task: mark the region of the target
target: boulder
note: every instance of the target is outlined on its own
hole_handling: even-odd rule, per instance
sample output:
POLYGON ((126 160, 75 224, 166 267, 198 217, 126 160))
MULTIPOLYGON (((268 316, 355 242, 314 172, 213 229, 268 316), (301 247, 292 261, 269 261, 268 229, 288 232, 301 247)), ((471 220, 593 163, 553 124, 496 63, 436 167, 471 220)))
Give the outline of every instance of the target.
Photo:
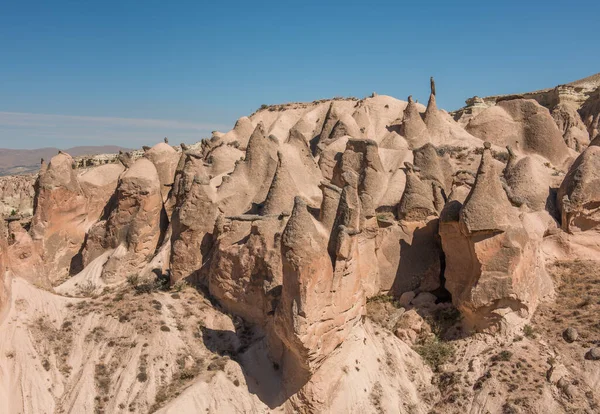
POLYGON ((589 360, 596 361, 600 360, 600 348, 596 347, 592 348, 585 354, 585 359, 589 360))
POLYGON ((573 343, 571 342, 577 341, 577 340, 579 336, 578 332, 575 328, 571 327, 569 327, 563 331, 562 335, 566 342, 573 343))

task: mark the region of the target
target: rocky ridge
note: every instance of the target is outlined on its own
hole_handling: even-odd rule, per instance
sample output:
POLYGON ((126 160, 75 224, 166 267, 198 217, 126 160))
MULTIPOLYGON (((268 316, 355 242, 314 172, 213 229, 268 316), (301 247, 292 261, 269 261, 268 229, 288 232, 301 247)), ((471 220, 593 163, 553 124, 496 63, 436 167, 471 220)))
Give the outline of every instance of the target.
MULTIPOLYGON (((569 258, 597 261, 600 201, 596 141, 589 142, 595 123, 593 79, 569 86, 589 98, 571 100, 590 112, 584 123, 588 141, 573 146, 556 115, 531 96, 498 99, 484 109, 451 115, 437 107, 434 80, 427 106, 378 94, 364 99, 339 99, 266 107, 238 120, 233 129, 192 146, 171 147, 167 140, 143 151, 98 158, 100 165, 81 163, 62 151, 42 166, 36 180, 33 213, 30 227, 8 218, 0 239, 2 328, 15 340, 0 339, 0 350, 12 356, 0 364, 0 374, 16 373, 16 380, 2 382, 0 393, 6 412, 119 411, 206 412, 386 412, 502 412, 551 405, 558 412, 569 412, 565 395, 590 413, 598 407, 597 387, 600 369, 574 350, 563 365, 554 361, 540 393, 529 393, 527 404, 510 399, 510 390, 493 397, 495 365, 512 359, 507 353, 484 361, 487 346, 502 347, 520 357, 530 347, 553 357, 554 350, 528 336, 524 349, 516 338, 535 324, 538 308, 549 309, 563 291, 551 264, 569 258), (455 382, 468 364, 467 389, 455 382), (53 379, 55 386, 40 388, 39 378, 53 379), (450 387, 460 404, 445 398, 450 387), (566 395, 573 378, 580 387, 566 395), (142 316, 128 323, 136 311, 142 316), (34 363, 27 353, 40 357, 34 363)), ((530 362, 542 370, 543 360, 530 362)), ((587 337, 586 347, 599 339, 587 337)))

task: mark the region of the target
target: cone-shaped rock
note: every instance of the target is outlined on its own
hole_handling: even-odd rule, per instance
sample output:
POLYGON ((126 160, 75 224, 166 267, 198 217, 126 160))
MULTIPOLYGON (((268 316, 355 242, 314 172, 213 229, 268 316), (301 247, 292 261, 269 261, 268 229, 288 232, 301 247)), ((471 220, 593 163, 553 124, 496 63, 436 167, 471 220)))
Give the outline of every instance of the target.
POLYGON ((263 209, 263 213, 267 215, 274 214, 279 214, 284 212, 289 213, 291 212, 294 205, 294 197, 298 194, 298 190, 291 176, 285 160, 280 152, 278 154, 278 166, 274 176, 265 201, 263 209))
POLYGON ((486 143, 474 185, 460 213, 460 221, 469 233, 476 232, 486 232, 503 231, 510 223, 509 213, 511 205, 502 186, 491 152, 491 145, 486 143))
POLYGON ((434 205, 433 194, 431 184, 422 181, 409 163, 406 163, 406 184, 405 189, 398 207, 398 217, 408 221, 423 221, 429 216, 434 216, 438 214, 434 205))

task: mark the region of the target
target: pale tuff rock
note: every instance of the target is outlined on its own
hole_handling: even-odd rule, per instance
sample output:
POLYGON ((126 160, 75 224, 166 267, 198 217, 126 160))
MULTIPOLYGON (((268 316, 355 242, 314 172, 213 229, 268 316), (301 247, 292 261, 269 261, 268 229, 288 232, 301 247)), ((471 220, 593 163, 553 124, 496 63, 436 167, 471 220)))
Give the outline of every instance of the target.
POLYGON ((210 268, 208 272, 208 283, 211 294, 215 296, 225 308, 248 321, 260 325, 265 325, 268 318, 274 312, 282 283, 281 262, 281 236, 285 223, 276 217, 264 220, 244 221, 221 217, 217 222, 210 268), (244 244, 237 243, 240 240, 246 240, 244 244))
POLYGON ((498 104, 483 111, 472 119, 466 127, 468 132, 484 140, 503 147, 509 145, 516 151, 526 154, 538 154, 544 157, 557 166, 562 166, 567 162, 570 156, 568 148, 563 139, 560 131, 547 109, 543 107, 533 100, 515 99, 498 102, 498 104))
MULTIPOLYGON (((340 225, 335 252, 335 269, 332 265, 332 259, 326 252, 327 239, 322 227, 309 213, 305 202, 296 198, 293 212, 282 235, 283 285, 280 303, 275 311, 275 328, 278 336, 285 345, 282 357, 284 371, 289 381, 305 382, 331 352, 344 341, 355 324, 359 322, 364 304, 364 296, 358 277, 352 269, 356 247, 355 237, 352 231, 344 225, 340 225)), ((342 223, 351 224, 348 210, 342 223)))
POLYGON ((579 110, 582 120, 586 126, 588 131, 590 140, 593 140, 599 136, 600 136, 600 88, 599 86, 589 98, 581 107, 579 110))
POLYGON ((334 225, 342 191, 342 189, 334 185, 324 181, 319 184, 323 194, 319 220, 328 232, 332 231, 334 225))
POLYGON ((434 291, 441 287, 441 259, 443 255, 438 239, 438 220, 431 220, 427 222, 403 222, 402 225, 392 226, 382 229, 378 233, 376 241, 376 260, 378 272, 378 290, 389 292, 397 296, 409 291, 417 290, 422 291, 434 291))
POLYGON ((20 220, 10 218, 0 224, 0 255, 3 255, 0 259, 0 283, 2 283, 2 287, 0 287, 0 311, 2 310, 3 298, 6 299, 10 295, 12 278, 22 278, 35 285, 45 289, 52 290, 52 285, 45 271, 45 267, 36 245, 29 234, 24 228, 20 220))
POLYGON ((104 249, 117 249, 118 251, 109 258, 104 267, 102 278, 109 283, 125 279, 128 275, 139 271, 141 266, 152 257, 156 250, 163 231, 161 223, 161 215, 163 207, 159 176, 153 163, 147 159, 143 158, 135 162, 133 166, 127 170, 121 176, 116 190, 115 205, 106 221, 98 223, 95 228, 96 236, 87 243, 83 254, 88 264, 96 255, 104 249), (99 240, 100 246, 94 244, 99 240))
POLYGON ((557 199, 560 212, 563 230, 570 232, 579 231, 584 231, 597 228, 600 221, 600 147, 592 144, 576 159, 563 181, 557 193, 557 199))
POLYGON ((466 100, 467 106, 454 112, 454 118, 462 125, 467 125, 471 119, 486 109, 494 106, 503 101, 518 100, 534 100, 549 110, 561 133, 565 142, 569 148, 579 152, 583 151, 587 145, 597 134, 597 128, 600 109, 598 105, 600 93, 600 79, 597 74, 584 79, 564 85, 559 85, 553 88, 520 94, 484 97, 486 98, 474 97, 466 100))
POLYGON ((18 214, 25 216, 30 216, 33 214, 34 184, 37 178, 35 175, 22 175, 18 176, 8 176, 0 177, 0 216, 7 216, 12 214, 13 210, 18 214))
POLYGON ((414 155, 414 166, 420 170, 419 175, 422 180, 427 180, 442 188, 445 192, 449 192, 452 184, 453 178, 452 179, 453 171, 452 166, 448 159, 448 156, 442 156, 438 155, 437 148, 430 143, 428 143, 423 146, 413 151, 414 155))
MULTIPOLYGON (((516 99, 483 109, 471 117, 472 124, 502 142, 519 144, 508 149, 508 162, 498 148, 471 135, 437 106, 434 81, 428 107, 382 95, 361 99, 340 99, 270 106, 238 120, 233 130, 178 150, 165 143, 145 148, 144 156, 119 154, 120 162, 84 170, 74 169, 67 154, 60 154, 41 170, 36 196, 36 213, 30 233, 15 218, 0 239, 0 269, 4 278, 44 275, 55 257, 81 272, 56 288, 56 293, 76 293, 77 283, 93 282, 108 292, 127 292, 128 298, 110 301, 111 311, 144 296, 134 296, 124 279, 138 274, 143 279, 153 272, 168 277, 178 292, 153 294, 165 327, 145 366, 156 368, 158 359, 173 367, 150 371, 146 381, 134 379, 138 371, 114 383, 108 395, 112 410, 142 389, 145 401, 136 408, 150 409, 157 389, 166 390, 163 375, 189 387, 161 408, 162 412, 203 412, 207 409, 258 412, 333 412, 374 411, 424 413, 437 409, 431 371, 403 339, 410 343, 430 337, 427 313, 450 310, 450 297, 462 314, 466 330, 516 332, 554 289, 545 269, 545 258, 557 254, 555 246, 568 235, 556 228, 553 218, 554 192, 571 157, 561 135, 572 136, 581 127, 570 107, 557 107, 555 115, 564 128, 559 130, 547 111, 535 103, 516 99), (394 309, 393 321, 384 332, 363 317, 372 304, 384 302, 389 310, 397 305, 378 295, 390 294, 414 310, 394 309), (199 361, 209 360, 216 353, 233 356, 224 366, 187 383, 180 375, 199 361), (179 330, 174 321, 184 308, 192 328, 179 330), (196 284, 209 298, 187 290, 181 280, 196 284), (195 338, 193 346, 180 342, 186 335, 195 338), (184 355, 207 347, 206 355, 184 355), (217 309, 232 316, 219 318, 217 309)), ((597 140, 568 171, 557 201, 570 230, 597 230, 597 140)), ((106 318, 110 339, 125 337, 138 344, 122 348, 136 362, 146 340, 116 318, 106 318)), ((74 361, 76 387, 90 380, 89 369, 74 361)), ((98 347, 81 339, 95 364, 98 347)), ((471 407, 499 408, 490 403, 467 401, 471 407)), ((0 286, 0 306, 9 296, 5 284, 0 286)), ((72 411, 89 410, 87 403, 72 403, 72 411)), ((469 380, 475 383, 485 372, 468 372, 469 380)), ((28 280, 51 289, 50 283, 38 277, 28 280)), ((453 373, 451 363, 437 368, 440 372, 453 373)), ((54 405, 54 394, 42 395, 54 405)), ((64 378, 51 368, 52 378, 64 378)), ((95 393, 85 392, 89 402, 95 393)))
POLYGON ((134 161, 133 157, 130 152, 126 152, 124 153, 121 151, 118 156, 118 160, 125 168, 129 168, 133 165, 134 161))
POLYGON ((227 143, 238 142, 241 149, 245 149, 248 145, 248 141, 254 130, 256 126, 252 122, 249 118, 244 116, 237 120, 233 129, 225 134, 220 138, 223 142, 227 143))
POLYGON ((298 139, 302 139, 307 146, 311 145, 314 139, 320 135, 326 120, 326 114, 330 106, 319 105, 305 113, 292 127, 289 131, 289 137, 288 142, 298 139))
POLYGON ((118 174, 122 167, 107 165, 108 169, 96 172, 86 172, 78 176, 77 171, 72 168, 73 160, 68 154, 60 153, 51 160, 46 170, 40 173, 36 185, 38 189, 34 209, 34 216, 32 222, 32 236, 40 251, 48 274, 53 281, 79 270, 79 265, 75 259, 82 245, 87 231, 102 213, 116 186, 118 174))
POLYGON ((329 104, 328 110, 325 116, 325 120, 321 131, 319 136, 319 140, 322 146, 319 149, 323 148, 331 144, 335 140, 330 140, 330 137, 335 126, 338 123, 339 117, 336 110, 336 105, 340 104, 334 101, 329 104))
POLYGON ((502 231, 514 222, 514 215, 511 214, 511 206, 500 181, 498 172, 491 154, 489 143, 486 143, 486 147, 484 150, 474 186, 460 211, 460 222, 468 233, 481 232, 492 232, 502 231))
POLYGON ((427 133, 426 131, 427 127, 420 114, 411 96, 408 96, 408 103, 404 111, 402 121, 399 132, 404 137, 405 137, 411 148, 419 148, 427 142, 427 133))
MULTIPOLYGON (((369 218, 375 216, 375 211, 386 187, 387 175, 385 172, 379 156, 378 147, 375 141, 369 140, 358 140, 350 139, 347 143, 339 165, 338 174, 344 175, 345 172, 350 171, 354 172, 357 181, 356 185, 360 196, 361 202, 362 213, 365 218, 369 218)), ((340 175, 333 177, 333 183, 342 186, 345 181, 340 175)))
POLYGON ((435 128, 439 126, 439 124, 443 123, 440 112, 437 107, 436 101, 435 90, 435 85, 432 80, 431 88, 431 92, 429 98, 427 107, 424 116, 424 121, 428 128, 435 128))
POLYGON ((564 141, 568 147, 578 152, 583 151, 590 141, 590 135, 577 110, 577 106, 569 103, 560 103, 551 111, 551 115, 562 133, 564 141))
POLYGON ((549 169, 537 162, 531 157, 527 156, 516 161, 516 155, 512 154, 504 170, 503 175, 508 188, 504 188, 510 191, 509 197, 512 203, 525 204, 533 211, 545 210, 549 203, 552 179, 549 169))
POLYGON ((149 150, 145 152, 144 156, 154 164, 160 181, 160 189, 162 196, 163 202, 166 202, 172 185, 174 180, 175 171, 179 161, 180 156, 171 146, 164 142, 156 145, 149 150))
POLYGON ((181 176, 180 186, 182 191, 177 197, 176 204, 171 223, 172 229, 171 246, 171 279, 172 283, 185 278, 197 279, 197 273, 201 268, 205 257, 210 247, 210 236, 213 231, 216 218, 218 214, 217 206, 209 194, 210 190, 209 185, 195 179, 194 171, 200 172, 203 166, 197 166, 193 160, 189 160, 181 176))
POLYGON ((285 212, 289 214, 293 210, 294 198, 298 192, 298 191, 292 178, 288 166, 281 153, 278 153, 278 166, 269 189, 263 208, 263 214, 269 215, 272 214, 280 214, 285 212))
POLYGON ((418 173, 410 163, 406 163, 406 184, 402 198, 398 207, 398 217, 407 221, 424 221, 428 217, 437 215, 437 211, 434 204, 434 200, 432 188, 430 183, 421 181, 418 173))
POLYGON ((236 215, 251 210, 253 203, 260 203, 264 201, 268 192, 270 184, 277 168, 277 142, 265 136, 263 124, 259 124, 251 135, 246 152, 245 160, 237 164, 231 176, 231 180, 224 182, 218 190, 218 197, 220 201, 222 210, 229 215, 236 215))
POLYGON ((7 226, 4 220, 0 220, 0 311, 3 310, 6 304, 9 293, 7 286, 8 271, 9 267, 8 268, 7 251, 8 247, 7 238, 7 226))
POLYGON ((553 292, 552 283, 545 270, 541 250, 541 239, 544 234, 537 231, 536 220, 521 221, 507 199, 492 161, 490 146, 486 143, 475 184, 463 205, 458 201, 449 201, 440 217, 440 234, 446 258, 446 287, 452 295, 453 302, 461 311, 468 326, 473 329, 509 329, 516 321, 530 318, 538 303, 553 292))

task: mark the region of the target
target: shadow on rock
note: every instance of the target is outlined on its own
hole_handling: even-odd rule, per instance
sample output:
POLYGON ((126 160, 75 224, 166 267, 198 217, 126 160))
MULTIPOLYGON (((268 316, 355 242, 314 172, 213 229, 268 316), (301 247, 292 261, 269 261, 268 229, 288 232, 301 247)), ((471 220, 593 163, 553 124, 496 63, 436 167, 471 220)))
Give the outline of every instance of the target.
POLYGON ((261 401, 273 409, 282 405, 290 397, 285 392, 281 370, 278 364, 272 362, 268 356, 268 350, 265 335, 257 329, 249 326, 243 322, 235 323, 236 331, 224 330, 216 330, 205 327, 201 329, 204 344, 209 350, 222 356, 228 356, 239 364, 242 370, 249 392, 256 395, 261 401))

